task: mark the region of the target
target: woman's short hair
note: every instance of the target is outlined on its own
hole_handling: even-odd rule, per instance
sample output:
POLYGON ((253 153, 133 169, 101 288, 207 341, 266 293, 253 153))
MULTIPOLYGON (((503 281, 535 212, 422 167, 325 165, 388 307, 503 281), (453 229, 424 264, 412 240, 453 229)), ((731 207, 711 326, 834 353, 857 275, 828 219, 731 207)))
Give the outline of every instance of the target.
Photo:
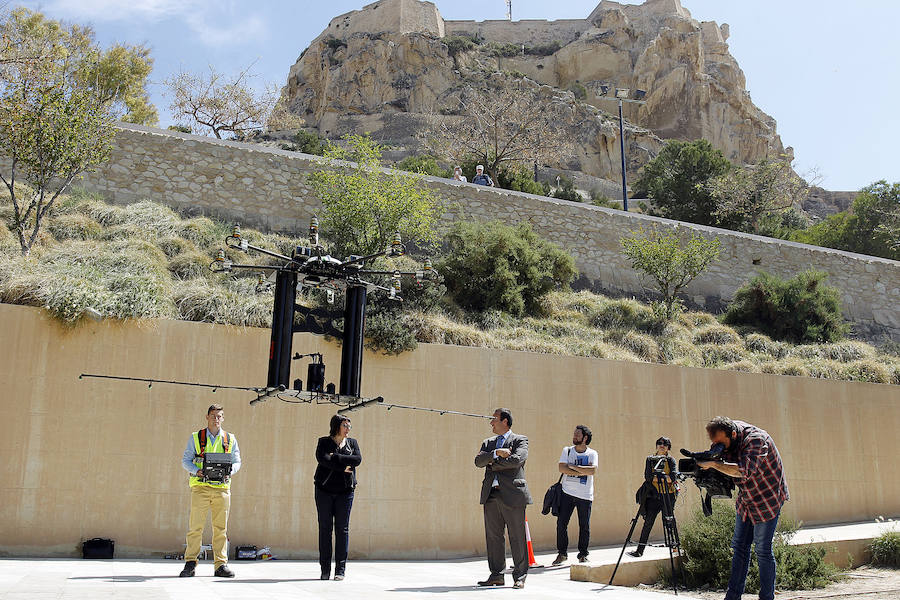
POLYGON ((661 437, 656 440, 655 445, 657 446, 662 445, 666 446, 670 451, 672 447, 672 445, 671 440, 667 437, 661 437))
POLYGON ((330 424, 330 433, 329 435, 333 437, 337 435, 343 422, 348 422, 348 423, 352 420, 345 416, 336 414, 331 417, 330 424))

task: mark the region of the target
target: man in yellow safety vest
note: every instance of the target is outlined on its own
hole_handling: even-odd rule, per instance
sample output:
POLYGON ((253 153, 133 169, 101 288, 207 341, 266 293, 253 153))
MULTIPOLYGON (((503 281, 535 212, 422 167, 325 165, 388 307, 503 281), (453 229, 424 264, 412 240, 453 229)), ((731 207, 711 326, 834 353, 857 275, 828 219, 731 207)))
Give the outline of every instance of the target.
POLYGON ((230 506, 230 476, 221 481, 211 481, 203 477, 203 458, 206 453, 224 453, 232 455, 232 476, 240 469, 241 461, 239 448, 235 436, 221 428, 224 418, 223 406, 214 403, 207 410, 207 427, 191 434, 183 456, 182 465, 190 474, 191 499, 189 529, 187 535, 184 567, 179 577, 190 577, 194 576, 207 514, 211 512, 213 533, 212 543, 215 563, 214 576, 232 578, 235 574, 227 567, 227 523, 230 506))

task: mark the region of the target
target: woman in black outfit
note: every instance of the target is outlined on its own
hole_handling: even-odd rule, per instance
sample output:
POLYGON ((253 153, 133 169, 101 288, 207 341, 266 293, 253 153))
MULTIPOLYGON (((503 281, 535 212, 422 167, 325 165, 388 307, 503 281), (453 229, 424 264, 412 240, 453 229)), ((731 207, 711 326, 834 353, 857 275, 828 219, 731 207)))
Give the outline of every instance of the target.
POLYGON ((645 486, 649 486, 649 491, 644 502, 644 522, 637 548, 627 554, 639 558, 643 553, 657 516, 663 509, 664 500, 673 509, 678 491, 678 473, 675 459, 668 454, 672 444, 670 439, 666 437, 660 437, 656 442, 656 453, 646 457, 644 476, 645 480, 645 486), (654 469, 658 463, 664 474, 662 485, 656 478, 654 469))
POLYGON ((349 418, 339 415, 333 415, 330 422, 330 435, 319 438, 315 454, 318 465, 314 477, 316 506, 318 515, 319 535, 319 560, 321 568, 321 579, 325 580, 330 578, 332 553, 332 530, 335 535, 334 553, 335 567, 335 580, 343 580, 348 552, 349 522, 355 487, 357 483, 355 469, 361 462, 360 448, 356 440, 349 437, 351 423, 349 418))

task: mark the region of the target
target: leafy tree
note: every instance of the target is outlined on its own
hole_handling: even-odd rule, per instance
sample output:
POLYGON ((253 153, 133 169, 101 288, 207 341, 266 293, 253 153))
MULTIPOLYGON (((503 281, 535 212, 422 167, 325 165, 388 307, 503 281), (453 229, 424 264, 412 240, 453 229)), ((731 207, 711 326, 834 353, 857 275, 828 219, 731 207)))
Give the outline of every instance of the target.
POLYGON ((560 247, 540 238, 526 221, 514 227, 494 221, 490 222, 457 222, 444 239, 447 252, 437 265, 448 291, 458 305, 466 309, 481 311, 492 309, 501 310, 517 316, 540 313, 540 298, 549 291, 568 286, 576 274, 573 258, 560 247))
POLYGON ((731 169, 707 181, 705 185, 716 205, 713 215, 717 225, 729 229, 751 233, 760 233, 763 226, 769 222, 766 218, 800 205, 808 195, 809 185, 794 172, 789 162, 765 160, 755 165, 731 169))
POLYGON ((343 137, 346 147, 330 144, 325 153, 326 158, 332 159, 330 166, 311 174, 310 181, 323 205, 323 233, 339 253, 368 254, 382 250, 389 245, 396 231, 400 231, 403 239, 425 244, 436 241, 434 227, 442 212, 438 201, 417 175, 400 171, 384 173, 381 164, 382 148, 369 136, 349 134, 343 137), (342 164, 335 161, 352 161, 342 164))
POLYGON ((659 216, 706 225, 717 225, 718 219, 716 215, 717 203, 707 186, 707 182, 728 172, 731 168, 729 161, 705 139, 690 142, 672 141, 667 143, 656 157, 642 168, 634 185, 634 196, 646 195, 654 200, 652 214, 659 216))
POLYGON ((240 137, 252 131, 262 129, 277 104, 277 95, 271 88, 260 92, 252 87, 250 81, 255 77, 251 72, 252 64, 230 77, 219 72, 210 64, 208 74, 198 74, 182 71, 164 80, 172 100, 170 109, 175 117, 187 119, 196 133, 210 132, 221 140, 223 133, 231 133, 240 137))
POLYGON ((16 77, 21 70, 40 63, 44 69, 56 70, 58 78, 67 80, 71 84, 92 90, 117 118, 127 122, 154 126, 158 121, 157 111, 150 102, 146 87, 153 63, 149 48, 141 45, 114 44, 104 51, 96 44, 94 31, 89 27, 47 19, 42 13, 18 7, 7 15, 0 27, 0 69, 5 80, 16 77))
POLYGON ((681 240, 677 232, 663 233, 656 230, 645 232, 642 228, 621 239, 624 254, 631 262, 632 268, 641 271, 644 276, 652 280, 662 297, 661 312, 666 319, 673 319, 680 310, 677 294, 710 265, 720 254, 720 241, 715 238, 709 240, 696 233, 692 233, 686 241, 681 240))
POLYGON ((853 252, 892 259, 900 261, 900 183, 889 184, 884 179, 862 189, 855 199, 849 211, 844 211, 831 216, 804 231, 797 232, 790 238, 796 241, 853 252))
POLYGON ((821 271, 809 270, 788 280, 762 272, 738 290, 722 320, 727 324, 752 326, 774 339, 802 343, 818 343, 838 341, 844 337, 849 329, 842 316, 840 297, 837 289, 824 284, 827 274, 821 271))
POLYGON ((5 63, 0 71, 0 153, 9 159, 9 167, 0 177, 7 189, 14 211, 13 221, 22 254, 28 255, 38 235, 44 218, 58 198, 81 173, 92 170, 108 158, 114 130, 113 121, 116 98, 110 96, 95 77, 92 81, 83 75, 95 69, 103 53, 93 45, 89 31, 76 25, 66 26, 25 9, 15 9, 3 25, 4 37, 21 42, 19 59, 5 63), (17 180, 23 181, 31 189, 23 194, 16 186, 17 180))
POLYGON ((574 107, 564 94, 525 79, 512 81, 490 81, 480 87, 470 86, 460 91, 452 115, 435 115, 424 135, 433 154, 458 164, 468 159, 472 159, 483 165, 493 179, 497 180, 501 166, 518 165, 527 168, 535 163, 547 163, 564 155, 572 145, 569 127, 574 125, 576 120, 574 107))

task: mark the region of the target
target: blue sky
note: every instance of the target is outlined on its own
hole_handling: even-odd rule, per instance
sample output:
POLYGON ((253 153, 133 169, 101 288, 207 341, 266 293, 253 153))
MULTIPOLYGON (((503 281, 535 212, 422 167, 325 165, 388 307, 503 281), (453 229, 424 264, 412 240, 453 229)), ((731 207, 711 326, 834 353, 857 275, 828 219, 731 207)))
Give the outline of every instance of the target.
MULTIPOLYGON (((831 0, 681 0, 694 18, 730 24, 730 48, 746 75, 747 86, 756 105, 776 119, 783 143, 794 148, 798 172, 818 171, 822 186, 833 190, 855 190, 877 180, 900 181, 900 162, 895 149, 900 141, 900 114, 896 108, 900 84, 900 37, 896 31, 900 18, 900 3, 895 0, 857 0, 850 2, 831 0)), ((172 123, 161 81, 181 68, 197 72, 212 64, 220 71, 231 72, 256 60, 254 70, 260 74, 259 85, 268 82, 284 85, 290 66, 334 16, 360 8, 372 0, 258 0, 254 2, 231 0, 13 0, 10 5, 22 4, 52 17, 92 24, 102 45, 115 41, 149 44, 155 61, 150 95, 160 111, 162 127, 172 123)), ((600 0, 513 0, 513 19, 585 18, 600 0)), ((441 14, 448 19, 505 19, 505 0, 436 0, 441 14)))

